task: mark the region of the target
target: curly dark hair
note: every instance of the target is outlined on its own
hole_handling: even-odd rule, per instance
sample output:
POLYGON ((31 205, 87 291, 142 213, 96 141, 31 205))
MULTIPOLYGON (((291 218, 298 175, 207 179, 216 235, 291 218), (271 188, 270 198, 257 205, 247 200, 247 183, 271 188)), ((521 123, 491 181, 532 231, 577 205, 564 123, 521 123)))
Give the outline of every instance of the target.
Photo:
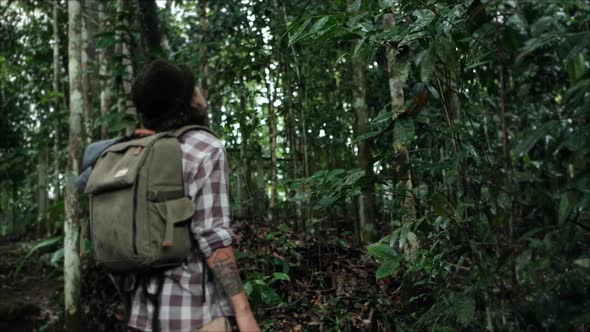
POLYGON ((206 107, 194 105, 191 101, 195 90, 195 79, 189 66, 172 64, 162 59, 158 59, 151 62, 142 68, 135 79, 132 88, 132 98, 137 110, 141 115, 144 127, 160 132, 179 128, 183 126, 192 124, 208 126, 208 119, 206 107))

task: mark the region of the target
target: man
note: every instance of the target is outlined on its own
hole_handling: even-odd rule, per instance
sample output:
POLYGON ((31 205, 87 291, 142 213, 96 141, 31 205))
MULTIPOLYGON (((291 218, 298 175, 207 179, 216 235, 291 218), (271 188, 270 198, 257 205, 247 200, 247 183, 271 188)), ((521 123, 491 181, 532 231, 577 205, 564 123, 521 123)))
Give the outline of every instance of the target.
MULTIPOLYGON (((182 156, 183 176, 186 195, 192 198, 195 210, 191 226, 195 241, 195 249, 182 265, 163 271, 164 278, 150 278, 144 290, 139 286, 133 295, 129 324, 130 330, 152 331, 152 316, 158 315, 160 331, 165 332, 213 331, 231 331, 227 317, 234 316, 240 331, 260 331, 249 305, 247 297, 243 289, 232 246, 233 231, 230 226, 228 165, 224 148, 221 141, 205 130, 192 130, 180 137, 182 156), (157 301, 149 301, 156 293, 158 279, 162 281, 157 301)), ((208 125, 206 101, 196 87, 190 68, 180 65, 173 65, 161 60, 156 60, 145 67, 138 75, 133 85, 132 94, 133 101, 146 129, 156 132, 172 130, 188 125, 208 125)))

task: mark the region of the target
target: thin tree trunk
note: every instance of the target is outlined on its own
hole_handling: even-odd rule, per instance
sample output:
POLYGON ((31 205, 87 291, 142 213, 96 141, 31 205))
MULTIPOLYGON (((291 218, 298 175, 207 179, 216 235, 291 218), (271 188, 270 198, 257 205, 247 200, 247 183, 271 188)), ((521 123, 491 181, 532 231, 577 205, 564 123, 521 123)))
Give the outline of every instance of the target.
MULTIPOLYGON (((92 142, 93 123, 92 100, 93 95, 89 73, 90 71, 89 63, 90 37, 91 32, 89 31, 90 25, 87 15, 83 15, 81 18, 81 38, 82 42, 81 53, 81 64, 82 86, 82 90, 84 102, 84 123, 86 143, 88 144, 92 142)), ((83 8, 87 9, 90 1, 88 0, 83 0, 83 8)), ((85 10, 85 13, 88 14, 89 10, 85 10)))
POLYGON ((45 214, 48 207, 48 163, 49 165, 48 147, 46 143, 42 143, 39 151, 38 170, 37 168, 38 176, 38 187, 37 194, 38 192, 37 203, 38 212, 37 219, 37 236, 42 237, 48 233, 47 224, 47 218, 45 218, 45 214))
POLYGON ((258 149, 256 159, 256 170, 257 192, 257 207, 256 215, 260 220, 264 220, 264 217, 266 209, 266 184, 264 170, 264 164, 262 146, 258 144, 258 149))
MULTIPOLYGON (((122 92, 119 93, 118 104, 119 112, 125 112, 135 117, 136 115, 136 110, 129 98, 131 94, 131 83, 133 75, 133 66, 132 66, 128 36, 125 36, 118 30, 118 49, 122 58, 122 62, 121 64, 124 69, 124 73, 121 79, 121 84, 122 92)), ((128 0, 119 0, 118 7, 119 14, 118 17, 122 18, 121 25, 129 28, 130 24, 127 13, 123 13, 128 7, 128 0)), ((131 126, 126 129, 126 135, 130 134, 136 129, 131 126)))
POLYGON ((268 110, 269 114, 270 152, 271 187, 271 192, 268 213, 268 217, 270 221, 274 221, 277 195, 277 184, 278 180, 277 171, 277 158, 276 154, 277 146, 277 120, 274 105, 276 94, 276 87, 272 83, 267 81, 266 86, 269 103, 268 110))
MULTIPOLYGON (((60 117, 60 97, 55 96, 53 104, 54 128, 53 157, 53 188, 54 196, 56 203, 61 197, 60 168, 60 128, 61 124, 60 117)), ((52 33, 53 31, 53 93, 58 94, 60 90, 59 82, 60 70, 60 56, 59 49, 60 39, 58 21, 59 1, 55 0, 53 4, 52 33)), ((49 233, 51 233, 52 229, 48 229, 49 233)))
MULTIPOLYGON (((307 177, 309 176, 309 166, 307 150, 307 130, 305 122, 305 112, 307 109, 308 102, 306 85, 304 81, 300 72, 298 60, 297 55, 293 46, 291 46, 290 49, 292 53, 293 57, 294 66, 295 72, 299 86, 298 94, 301 96, 301 108, 300 112, 301 128, 301 148, 298 150, 303 152, 303 166, 304 176, 307 177)), ((286 23, 286 7, 283 1, 283 5, 285 21, 286 23)))
MULTIPOLYGON (((240 214, 241 217, 246 217, 250 215, 251 200, 249 196, 250 174, 250 162, 248 156, 248 141, 249 131, 246 127, 245 120, 245 116, 243 116, 240 122, 240 134, 241 138, 240 145, 240 171, 241 185, 239 188, 241 201, 240 214)), ((245 92, 244 92, 246 88, 241 77, 240 79, 240 85, 241 89, 240 98, 240 111, 245 115, 246 113, 247 102, 245 92)))
POLYGON ((162 56, 162 36, 159 28, 158 13, 158 8, 155 0, 138 0, 140 15, 140 24, 142 28, 143 35, 148 55, 148 58, 156 58, 162 56))
POLYGON ((74 184, 74 178, 79 174, 82 154, 82 143, 81 139, 82 129, 82 119, 84 107, 83 102, 80 61, 81 57, 81 49, 80 2, 76 0, 68 0, 68 51, 70 116, 69 121, 68 170, 66 176, 66 190, 64 236, 64 263, 65 329, 69 332, 81 331, 79 316, 80 275, 79 244, 79 230, 81 210, 79 194, 74 184))
MULTIPOLYGON (((368 109, 366 101, 366 85, 364 64, 356 56, 352 62, 353 98, 353 105, 356 115, 356 136, 365 135, 368 131, 368 109)), ((375 240, 376 231, 374 223, 374 209, 373 200, 374 190, 371 190, 372 183, 361 188, 361 193, 358 197, 358 218, 360 234, 360 243, 369 243, 375 240)), ((366 139, 358 142, 357 147, 358 151, 357 158, 358 167, 365 171, 366 176, 371 176, 373 172, 372 167, 372 157, 370 151, 370 141, 366 139)))
MULTIPOLYGON (((404 98, 403 88, 405 84, 406 75, 402 73, 403 69, 396 63, 397 51, 393 46, 388 45, 386 49, 387 66, 389 75, 389 85, 392 109, 392 116, 396 117, 403 112, 404 98), (400 73, 395 70, 400 68, 400 73)), ((415 219, 415 204, 414 199, 410 192, 413 187, 410 168, 409 154, 407 148, 403 143, 394 138, 393 146, 396 157, 396 168, 398 176, 405 182, 405 191, 403 207, 406 209, 403 220, 411 220, 415 219)), ((384 25, 386 29, 392 29, 395 25, 394 15, 391 13, 384 14, 384 25)))
POLYGON ((208 55, 207 36, 208 25, 207 12, 207 0, 199 0, 198 6, 199 28, 200 35, 199 50, 199 79, 198 84, 205 99, 207 99, 208 95, 209 85, 208 55))
MULTIPOLYGON (((94 135, 94 108, 95 82, 91 79, 95 75, 92 75, 90 63, 95 61, 94 36, 96 32, 96 4, 94 0, 83 0, 82 5, 82 11, 86 14, 81 16, 81 40, 82 44, 81 51, 81 66, 82 88, 84 112, 84 133, 87 145, 93 141, 94 135)), ((81 255, 85 255, 85 244, 88 232, 88 218, 80 218, 80 251, 81 255)))
MULTIPOLYGON (((11 217, 12 222, 12 226, 10 229, 10 233, 13 233, 13 235, 16 235, 17 227, 17 213, 18 191, 18 186, 16 180, 12 180, 11 182, 12 186, 12 203, 11 201, 12 209, 12 219, 11 217)), ((7 233, 9 233, 8 230, 7 233)))
MULTIPOLYGON (((100 83, 100 111, 101 117, 106 116, 110 111, 112 104, 112 90, 115 83, 113 78, 110 74, 109 76, 108 67, 111 60, 112 48, 113 47, 101 48, 98 55, 100 83)), ((107 25, 107 4, 105 1, 101 1, 99 5, 99 19, 100 25, 99 29, 100 33, 104 33, 108 30, 107 25)), ((100 136, 102 140, 107 139, 108 133, 106 123, 101 126, 100 136)))
MULTIPOLYGON (((299 151, 303 151, 303 176, 307 178, 310 174, 309 167, 308 149, 307 140, 307 129, 305 119, 305 113, 308 108, 308 98, 306 85, 300 72, 296 53, 294 47, 290 47, 293 55, 295 71, 299 85, 299 94, 301 98, 300 118, 301 122, 301 139, 297 141, 300 145, 299 151)), ((302 207, 301 206, 303 219, 302 222, 304 225, 308 225, 311 218, 311 211, 310 200, 306 198, 302 207)), ((305 186, 303 190, 307 193, 311 192, 309 186, 305 186)))
MULTIPOLYGON (((285 48, 278 44, 279 64, 283 71, 283 86, 287 101, 286 105, 287 107, 287 140, 289 149, 289 153, 291 157, 292 166, 291 170, 292 174, 291 178, 296 181, 299 177, 299 165, 296 132, 297 125, 296 125, 293 107, 293 96, 290 77, 290 66, 288 62, 288 56, 285 48)), ((303 208, 301 203, 298 199, 296 202, 296 216, 297 222, 301 226, 301 230, 305 230, 306 226, 305 220, 303 220, 303 208)), ((282 11, 285 29, 287 28, 288 20, 285 0, 282 0, 282 11)), ((278 7, 275 0, 275 8, 278 7)), ((289 32, 287 32, 287 37, 289 37, 289 32)), ((297 190, 299 193, 300 189, 297 190)))
MULTIPOLYGON (((500 112, 500 118, 502 130, 502 162, 505 174, 504 177, 504 184, 507 192, 510 197, 514 193, 512 183, 512 172, 511 161, 509 153, 508 130, 508 126, 506 112, 506 79, 505 75, 508 71, 507 61, 505 51, 501 51, 502 45, 500 26, 500 22, 504 22, 504 17, 497 16, 496 20, 495 39, 496 43, 499 68, 498 68, 500 112)), ((519 285, 517 280, 516 261, 515 252, 513 246, 515 231, 514 221, 516 212, 516 207, 515 200, 511 199, 508 218, 508 224, 507 245, 509 246, 511 255, 511 280, 515 298, 519 297, 519 285)), ((501 12, 495 11, 499 14, 501 12)))
MULTIPOLYGON (((131 83, 133 75, 133 70, 132 63, 130 57, 130 53, 128 44, 125 41, 122 46, 123 61, 123 65, 125 69, 125 75, 123 79, 122 85, 124 94, 120 98, 124 99, 123 103, 125 106, 125 112, 131 115, 136 116, 136 110, 133 104, 130 99, 131 93, 131 83)), ((136 129, 132 126, 127 128, 126 133, 130 134, 136 129)))

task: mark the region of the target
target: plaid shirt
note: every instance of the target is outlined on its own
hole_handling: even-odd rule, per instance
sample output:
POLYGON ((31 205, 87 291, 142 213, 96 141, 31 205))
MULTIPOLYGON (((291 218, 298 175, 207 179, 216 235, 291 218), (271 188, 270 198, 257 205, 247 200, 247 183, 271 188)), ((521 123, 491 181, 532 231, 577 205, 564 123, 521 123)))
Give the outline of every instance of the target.
MULTIPOLYGON (((186 194, 192 197, 195 210, 191 224, 191 229, 198 245, 186 262, 179 266, 165 271, 161 292, 159 318, 162 332, 186 332, 199 329, 215 318, 233 315, 228 299, 212 276, 206 277, 205 296, 203 300, 202 288, 204 256, 209 258, 216 249, 232 245, 233 232, 230 226, 228 164, 222 142, 206 131, 188 131, 180 137, 182 156, 183 175, 186 194)), ((152 331, 152 316, 154 308, 152 303, 145 295, 139 286, 133 297, 129 326, 144 331, 152 331)), ((148 293, 155 294, 157 289, 157 278, 152 278, 147 288, 148 293)))

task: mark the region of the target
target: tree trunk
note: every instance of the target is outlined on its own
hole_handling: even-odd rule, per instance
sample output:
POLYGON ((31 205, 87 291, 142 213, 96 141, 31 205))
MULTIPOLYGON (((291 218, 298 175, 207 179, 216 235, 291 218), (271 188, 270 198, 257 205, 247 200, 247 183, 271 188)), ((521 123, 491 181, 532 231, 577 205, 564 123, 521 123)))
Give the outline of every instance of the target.
MULTIPOLYGON (((94 138, 94 99, 96 83, 92 78, 94 77, 90 64, 94 62, 96 57, 94 38, 97 28, 96 24, 97 18, 96 16, 97 8, 95 0, 82 0, 84 15, 81 16, 81 39, 82 43, 81 52, 81 70, 84 113, 84 132, 86 144, 90 144, 94 138)), ((87 218, 80 218, 80 243, 81 255, 85 254, 85 244, 89 227, 87 218)))
MULTIPOLYGON (((309 166, 307 140, 307 131, 305 119, 305 113, 308 107, 308 103, 307 90, 305 82, 301 75, 297 58, 297 55, 293 46, 291 48, 295 71, 299 85, 298 93, 301 97, 300 119, 301 121, 301 139, 295 143, 299 143, 300 148, 296 151, 302 151, 303 155, 303 176, 307 178, 309 175, 309 166)), ((302 223, 306 228, 311 218, 311 210, 310 201, 307 197, 301 207, 302 213, 302 223)), ((303 190, 307 193, 311 192, 309 186, 305 186, 303 190)))
MULTIPOLYGON (((389 85, 392 109, 392 116, 396 117, 403 112, 404 98, 404 93, 403 88, 405 84, 406 75, 403 72, 402 66, 396 63, 397 51, 392 45, 387 45, 386 51, 387 65, 389 77, 389 85)), ((415 219, 415 204, 414 199, 410 192, 413 186, 410 169, 410 165, 409 154, 406 146, 400 141, 393 138, 394 154, 396 157, 396 168, 399 178, 405 182, 405 192, 403 205, 406 211, 403 216, 402 220, 411 220, 415 219)), ((384 14, 384 23, 385 29, 392 29, 395 25, 394 15, 391 13, 384 14)))
POLYGON ((151 59, 163 56, 162 45, 162 36, 159 28, 158 13, 158 8, 155 0, 138 0, 140 15, 140 22, 147 52, 148 58, 151 59))
POLYGON ((250 215, 250 211, 251 201, 249 195, 250 173, 250 163, 248 153, 248 142, 249 130, 247 130, 245 120, 246 122, 247 102, 245 92, 246 86, 240 77, 240 85, 241 89, 240 96, 240 111, 243 116, 240 118, 240 165, 239 167, 240 185, 238 189, 240 192, 240 204, 239 217, 246 217, 250 215))
POLYGON ((207 0, 199 0, 198 6, 199 28, 200 33, 199 50, 199 77, 198 84, 205 99, 207 99, 208 95, 209 85, 208 57, 207 36, 208 25, 207 12, 207 0))
POLYGON ((266 184, 264 170, 264 164, 262 146, 258 145, 256 160, 257 199, 256 206, 257 210, 256 211, 257 216, 260 220, 264 220, 265 213, 266 209, 266 184))
MULTIPOLYGON (((292 173, 291 178, 296 181, 299 177, 299 166, 296 133, 297 126, 295 120, 293 105, 293 96, 290 77, 290 65, 288 61, 287 50, 278 43, 279 66, 283 69, 283 88, 285 93, 287 112, 287 119, 286 123, 287 133, 287 141, 292 164, 291 171, 292 173)), ((306 225, 303 219, 303 207, 300 200, 296 200, 296 223, 300 225, 300 230, 305 230, 306 225)), ((288 24, 286 4, 284 0, 282 2, 282 10, 284 25, 286 29, 288 24)), ((291 34, 287 31, 287 38, 291 34)), ((275 7, 278 7, 276 1, 275 2, 275 7)))
POLYGON ((70 115, 69 122, 68 171, 66 175, 66 190, 64 236, 64 266, 65 326, 66 332, 81 331, 78 308, 80 289, 80 274, 79 246, 80 203, 80 198, 74 183, 75 176, 79 175, 82 155, 82 143, 81 139, 82 129, 82 117, 84 108, 82 96, 82 87, 80 67, 81 51, 80 2, 76 0, 68 0, 68 50, 70 115))
MULTIPOLYGON (((53 157, 53 189, 55 201, 56 202, 61 198, 60 168, 60 128, 61 124, 60 117, 60 98, 56 95, 53 103, 54 128, 53 157)), ((59 1, 55 0, 53 3, 53 17, 52 21, 53 43, 53 93, 58 94, 60 91, 59 81, 60 71, 60 56, 59 49, 60 39, 58 21, 59 1)), ((48 230, 51 234, 51 229, 48 230)))
POLYGON ((12 226, 9 231, 6 232, 15 234, 17 230, 17 213, 18 191, 18 185, 15 179, 14 178, 11 182, 12 186, 12 203, 11 201, 12 209, 11 208, 12 216, 12 226))
MULTIPOLYGON (((98 59, 100 82, 100 113, 102 118, 110 112, 112 104, 112 90, 115 83, 113 77, 109 74, 108 69, 113 49, 110 47, 99 49, 98 59)), ((107 4, 105 1, 101 1, 99 5, 99 20, 100 24, 99 29, 100 33, 105 33, 107 30, 107 4)), ((108 138, 108 129, 106 124, 102 124, 100 132, 100 137, 102 141, 108 138)))
POLYGON ((93 124, 93 91, 91 81, 89 61, 94 53, 94 48, 91 44, 91 39, 94 31, 90 31, 94 25, 90 22, 88 15, 91 11, 86 9, 90 8, 92 1, 90 0, 83 0, 83 7, 86 15, 81 16, 81 38, 82 42, 81 53, 81 62, 82 86, 82 90, 84 102, 84 123, 86 143, 88 144, 92 142, 93 124))
MULTIPOLYGON (((131 96, 131 83, 133 76, 133 68, 131 60, 129 41, 127 35, 123 35, 121 31, 118 31, 118 48, 122 63, 121 63, 124 73, 121 78, 121 84, 122 92, 119 93, 118 104, 118 108, 119 112, 125 112, 135 117, 136 115, 136 110, 129 97, 131 96)), ((128 0, 119 0, 118 7, 119 16, 122 21, 120 22, 121 26, 129 27, 130 23, 125 11, 128 6, 128 0)), ((127 135, 132 134, 135 128, 132 126, 128 126, 126 130, 127 135)))
POLYGON ((38 171, 37 209, 38 214, 37 217, 37 236, 42 237, 49 234, 49 231, 45 214, 48 207, 48 163, 49 165, 48 147, 46 143, 42 143, 39 152, 38 171))
MULTIPOLYGON (((356 56, 352 62, 353 98, 353 105, 356 115, 356 136, 365 135, 368 131, 368 109, 366 101, 366 85, 364 64, 356 56)), ((374 207, 373 202, 374 190, 372 190, 372 182, 361 189, 361 193, 358 197, 358 226, 361 243, 369 243, 375 240, 376 231, 374 223, 374 207)), ((357 142, 357 147, 358 151, 357 156, 357 161, 358 167, 365 171, 365 175, 369 177, 373 174, 372 165, 372 158, 370 150, 370 141, 367 139, 357 142)))
POLYGON ((277 200, 277 184, 278 180, 277 171, 277 158, 276 154, 277 146, 277 119, 274 104, 276 97, 276 87, 267 81, 266 86, 268 96, 269 104, 268 108, 269 116, 270 152, 271 187, 271 192, 268 213, 268 219, 272 222, 274 219, 277 200))

